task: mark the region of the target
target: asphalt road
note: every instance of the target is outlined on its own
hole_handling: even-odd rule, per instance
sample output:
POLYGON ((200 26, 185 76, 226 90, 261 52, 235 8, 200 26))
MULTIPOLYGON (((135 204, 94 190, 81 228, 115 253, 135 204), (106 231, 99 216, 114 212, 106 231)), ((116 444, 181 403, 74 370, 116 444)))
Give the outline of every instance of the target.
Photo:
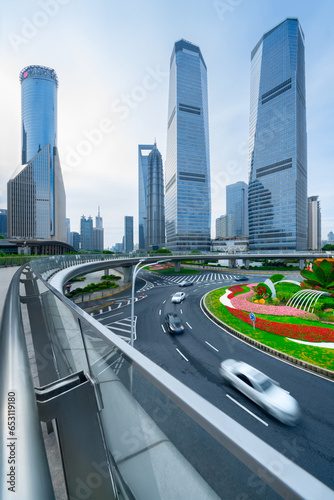
MULTIPOLYGON (((144 271, 141 275, 146 281, 137 278, 137 301, 135 305, 136 325, 136 334, 135 347, 149 358, 263 440, 326 484, 334 490, 334 460, 333 456, 334 442, 334 387, 333 382, 305 371, 260 351, 234 337, 216 325, 205 315, 200 306, 200 299, 204 294, 213 289, 235 283, 234 278, 241 274, 204 272, 199 275, 190 275, 185 278, 197 280, 192 287, 182 288, 178 286, 176 277, 166 277, 144 271), (284 425, 274 419, 240 393, 224 382, 219 373, 219 363, 228 357, 247 362, 277 381, 297 399, 301 408, 302 416, 300 421, 294 428, 284 425), (167 312, 177 312, 185 327, 185 331, 182 335, 172 336, 165 332, 164 317, 167 312), (182 304, 171 304, 171 295, 178 291, 185 291, 186 297, 182 304)), ((99 320, 125 339, 129 338, 130 308, 128 298, 119 297, 111 310, 98 316, 99 320)), ((266 277, 259 275, 249 275, 250 282, 263 281, 266 277)))

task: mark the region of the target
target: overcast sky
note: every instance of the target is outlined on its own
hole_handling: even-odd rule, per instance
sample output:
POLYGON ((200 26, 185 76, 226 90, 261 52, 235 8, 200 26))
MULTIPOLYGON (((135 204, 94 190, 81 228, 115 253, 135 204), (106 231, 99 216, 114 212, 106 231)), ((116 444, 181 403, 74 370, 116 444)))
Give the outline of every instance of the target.
POLYGON ((96 217, 100 205, 105 229, 105 246, 111 246, 122 241, 125 214, 134 216, 135 243, 138 242, 138 144, 152 144, 155 138, 164 160, 166 155, 168 80, 169 63, 174 42, 182 38, 200 46, 208 71, 209 113, 212 195, 212 237, 215 237, 215 219, 225 213, 225 186, 240 180, 248 182, 248 154, 250 55, 252 49, 264 33, 288 17, 299 17, 305 36, 308 149, 308 195, 319 195, 322 209, 322 239, 334 228, 333 176, 334 70, 334 2, 329 0, 96 0, 14 0, 2 2, 0 101, 0 208, 6 208, 6 185, 20 161, 21 143, 21 92, 18 73, 24 66, 36 64, 54 68, 59 78, 58 101, 58 145, 67 196, 67 215, 71 220, 71 231, 78 231, 81 215, 96 217))

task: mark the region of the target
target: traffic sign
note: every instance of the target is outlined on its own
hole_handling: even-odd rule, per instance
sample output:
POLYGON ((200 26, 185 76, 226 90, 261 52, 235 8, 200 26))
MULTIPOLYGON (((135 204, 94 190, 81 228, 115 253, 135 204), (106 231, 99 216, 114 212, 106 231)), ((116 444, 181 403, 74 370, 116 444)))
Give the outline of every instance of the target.
POLYGON ((255 317, 254 313, 250 313, 249 316, 251 321, 254 322, 255 322, 256 317, 255 317))

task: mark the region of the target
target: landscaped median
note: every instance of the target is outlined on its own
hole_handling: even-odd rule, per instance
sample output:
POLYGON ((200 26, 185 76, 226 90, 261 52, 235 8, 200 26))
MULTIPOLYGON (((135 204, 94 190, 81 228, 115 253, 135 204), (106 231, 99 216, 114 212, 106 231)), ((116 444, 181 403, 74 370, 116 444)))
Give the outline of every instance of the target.
POLYGON ((284 358, 289 361, 334 379, 334 325, 321 323, 315 314, 307 313, 299 309, 283 306, 259 304, 251 302, 251 297, 254 292, 251 288, 255 285, 238 285, 212 291, 205 295, 202 301, 203 307, 212 319, 231 333, 263 350, 267 351, 276 356, 284 358), (255 329, 250 318, 251 311, 255 314, 255 329))

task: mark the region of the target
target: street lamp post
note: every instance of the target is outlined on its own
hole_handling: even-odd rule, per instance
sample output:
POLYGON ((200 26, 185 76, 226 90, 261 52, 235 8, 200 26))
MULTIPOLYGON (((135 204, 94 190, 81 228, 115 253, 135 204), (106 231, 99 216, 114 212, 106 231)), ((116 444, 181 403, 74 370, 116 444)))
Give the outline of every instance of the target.
POLYGON ((161 263, 170 261, 172 259, 166 259, 168 260, 163 260, 156 262, 157 263, 152 262, 141 267, 139 267, 144 261, 142 260, 137 263, 133 272, 132 284, 131 305, 131 345, 133 348, 134 342, 134 298, 135 284, 135 280, 137 275, 143 268, 151 266, 153 264, 157 265, 161 263))

